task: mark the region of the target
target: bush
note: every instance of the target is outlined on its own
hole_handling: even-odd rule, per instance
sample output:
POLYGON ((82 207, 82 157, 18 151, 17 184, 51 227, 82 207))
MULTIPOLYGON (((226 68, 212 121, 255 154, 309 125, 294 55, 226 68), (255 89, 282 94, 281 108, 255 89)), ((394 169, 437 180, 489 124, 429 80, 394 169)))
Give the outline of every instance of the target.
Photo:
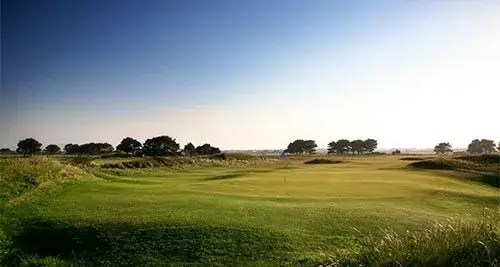
POLYGON ((357 244, 353 250, 339 250, 334 253, 333 262, 325 266, 495 266, 499 263, 500 247, 500 233, 497 222, 498 216, 488 217, 480 222, 467 222, 451 220, 444 224, 437 223, 432 227, 424 231, 412 232, 408 231, 402 235, 390 230, 383 230, 382 238, 376 238, 372 236, 367 236, 358 240, 357 244))

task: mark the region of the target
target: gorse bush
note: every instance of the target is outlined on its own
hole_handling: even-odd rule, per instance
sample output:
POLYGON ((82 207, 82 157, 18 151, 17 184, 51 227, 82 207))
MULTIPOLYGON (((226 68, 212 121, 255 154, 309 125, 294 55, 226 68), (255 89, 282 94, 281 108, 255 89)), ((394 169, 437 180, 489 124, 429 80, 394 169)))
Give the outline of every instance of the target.
POLYGON ((433 227, 421 232, 407 232, 403 234, 399 234, 391 230, 383 230, 382 237, 367 236, 360 239, 355 249, 337 251, 333 257, 333 262, 322 266, 498 266, 500 254, 500 233, 497 220, 499 219, 497 210, 493 216, 486 216, 481 222, 470 222, 458 221, 450 219, 445 223, 436 223, 433 227))

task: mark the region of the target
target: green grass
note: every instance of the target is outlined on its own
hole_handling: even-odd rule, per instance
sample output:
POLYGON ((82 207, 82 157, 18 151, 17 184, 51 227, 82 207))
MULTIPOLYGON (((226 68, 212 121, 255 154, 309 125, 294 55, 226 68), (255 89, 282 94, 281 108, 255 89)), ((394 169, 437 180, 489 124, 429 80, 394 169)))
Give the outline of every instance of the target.
MULTIPOLYGON (((266 160, 234 164, 218 163, 214 166, 196 165, 179 168, 116 169, 89 168, 88 177, 48 190, 36 188, 29 194, 4 210, 1 222, 5 244, 3 262, 48 265, 67 264, 84 265, 174 265, 201 266, 236 265, 240 266, 283 265, 317 266, 342 249, 354 252, 360 239, 368 234, 375 239, 384 237, 384 228, 399 233, 424 231, 436 223, 445 221, 451 217, 458 217, 466 223, 474 223, 482 217, 485 206, 497 212, 500 199, 498 189, 482 183, 460 178, 459 172, 441 170, 423 171, 406 167, 409 162, 393 156, 342 157, 343 164, 303 164, 308 158, 288 159, 284 161, 266 160)), ((98 159, 96 165, 108 163, 114 159, 98 159)))

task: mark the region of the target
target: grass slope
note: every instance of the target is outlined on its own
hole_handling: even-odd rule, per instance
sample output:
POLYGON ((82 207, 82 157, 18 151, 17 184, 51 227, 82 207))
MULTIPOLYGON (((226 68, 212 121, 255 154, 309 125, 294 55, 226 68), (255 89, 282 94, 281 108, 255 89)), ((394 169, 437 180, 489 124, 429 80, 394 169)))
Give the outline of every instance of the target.
POLYGON ((484 206, 497 211, 500 198, 496 188, 476 182, 455 178, 456 173, 449 171, 420 171, 407 168, 407 162, 391 156, 350 158, 348 162, 336 164, 303 164, 304 159, 290 159, 278 162, 264 162, 258 165, 216 167, 125 169, 94 169, 94 176, 42 194, 32 194, 22 203, 8 209, 3 213, 5 235, 10 237, 12 252, 3 258, 10 263, 70 264, 91 266, 100 265, 129 265, 202 266, 235 265, 241 266, 282 265, 316 266, 338 250, 355 248, 358 238, 370 234, 376 238, 385 235, 381 229, 387 228, 399 233, 422 230, 451 216, 457 216, 468 222, 474 222, 482 216, 484 206))

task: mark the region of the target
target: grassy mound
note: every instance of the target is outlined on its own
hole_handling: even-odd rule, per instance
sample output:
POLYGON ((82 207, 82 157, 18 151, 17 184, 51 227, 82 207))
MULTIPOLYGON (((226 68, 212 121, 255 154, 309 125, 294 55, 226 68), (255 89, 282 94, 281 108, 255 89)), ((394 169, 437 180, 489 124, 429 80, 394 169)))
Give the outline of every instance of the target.
POLYGON ((355 250, 339 250, 333 258, 333 263, 325 266, 496 266, 500 259, 500 230, 495 219, 499 219, 497 215, 496 218, 489 218, 478 223, 470 223, 450 220, 445 224, 437 223, 432 227, 424 231, 408 231, 402 235, 390 230, 384 230, 381 238, 370 236, 360 239, 355 250))
POLYGON ((100 165, 103 168, 132 169, 155 168, 177 168, 191 166, 221 166, 244 165, 271 162, 276 159, 265 157, 260 157, 244 154, 222 154, 207 156, 183 157, 149 157, 137 158, 134 160, 125 160, 121 161, 105 162, 100 165))
MULTIPOLYGON (((459 171, 467 174, 467 178, 480 181, 496 187, 500 187, 500 164, 494 163, 478 163, 481 162, 488 162, 488 160, 484 160, 481 156, 476 156, 478 157, 473 159, 476 161, 468 160, 462 160, 455 158, 452 159, 448 158, 443 158, 426 160, 414 162, 409 164, 408 166, 413 168, 435 170, 448 170, 459 171)), ((465 156, 470 159, 471 156, 465 156)))
MULTIPOLYGON (((82 178, 86 173, 77 167, 63 164, 56 160, 48 158, 36 157, 31 158, 10 158, 0 159, 0 264, 6 264, 11 265, 10 260, 15 253, 15 249, 11 248, 13 244, 11 239, 5 231, 5 227, 11 224, 7 222, 8 218, 3 213, 10 206, 23 200, 23 196, 27 193, 38 189, 45 190, 52 188, 59 184, 82 178)), ((49 259, 44 259, 45 263, 50 264, 49 259)))
POLYGON ((63 164, 56 160, 43 157, 36 157, 32 158, 13 158, 0 160, 0 207, 4 204, 12 200, 31 189, 52 187, 57 184, 80 178, 84 176, 85 172, 77 167, 63 164))
POLYGON ((332 160, 324 158, 317 158, 304 162, 304 164, 330 164, 343 163, 343 161, 337 160, 332 160))
POLYGON ((477 163, 488 164, 500 164, 500 154, 484 154, 482 155, 471 155, 456 157, 456 159, 473 162, 477 163))

